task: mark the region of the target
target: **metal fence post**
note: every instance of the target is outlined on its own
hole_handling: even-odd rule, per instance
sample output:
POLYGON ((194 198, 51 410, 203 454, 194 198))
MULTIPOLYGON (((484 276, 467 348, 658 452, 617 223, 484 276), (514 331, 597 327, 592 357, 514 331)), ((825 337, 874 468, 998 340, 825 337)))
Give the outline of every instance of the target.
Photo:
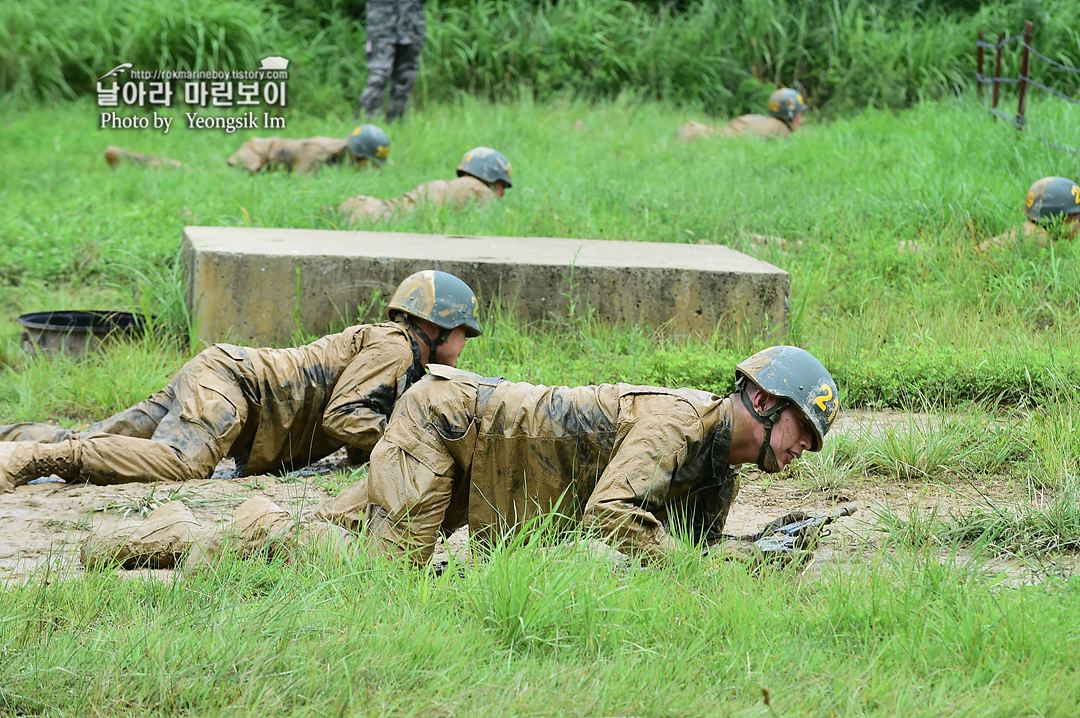
MULTIPOLYGON (((1000 85, 999 80, 1001 73, 1002 58, 1003 50, 1004 32, 998 32, 997 49, 993 90, 993 103, 992 105, 995 110, 998 106, 1000 85)), ((994 120, 996 123, 996 114, 994 120)))
POLYGON ((983 31, 979 30, 977 36, 977 73, 978 77, 977 88, 977 97, 981 100, 983 92, 983 83, 984 49, 982 46, 984 39, 983 31))
POLYGON ((1026 95, 1029 71, 1029 53, 1032 35, 1033 25, 1031 21, 1026 21, 1024 28, 1022 57, 1019 84, 1019 89, 1018 112, 1015 123, 1018 130, 1023 130, 1026 95))

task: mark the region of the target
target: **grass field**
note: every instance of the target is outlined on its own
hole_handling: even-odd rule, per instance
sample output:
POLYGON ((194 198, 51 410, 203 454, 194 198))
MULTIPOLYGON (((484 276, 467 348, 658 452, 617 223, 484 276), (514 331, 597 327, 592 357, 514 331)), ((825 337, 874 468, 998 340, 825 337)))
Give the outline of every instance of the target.
MULTIPOLYGON (((991 121, 974 102, 926 103, 896 114, 873 112, 829 123, 813 117, 788 143, 674 141, 678 125, 704 115, 627 97, 599 105, 524 99, 495 106, 472 100, 425 108, 392 132, 391 162, 379 173, 330 168, 314 176, 246 175, 223 161, 250 134, 186 130, 178 112, 171 132, 97 130, 98 108, 81 102, 14 111, 0 129, 0 322, 0 421, 50 419, 74 425, 128 405, 159 388, 192 353, 176 254, 184 224, 335 228, 340 218, 319 209, 353 194, 398 195, 424 180, 450 177, 462 152, 477 144, 497 147, 514 162, 515 187, 487 212, 424 212, 381 229, 444 233, 575 237, 728 244, 791 272, 790 340, 813 352, 833 371, 847 406, 929 410, 907 428, 839 439, 780 480, 816 492, 863 481, 965 486, 990 479, 1051 497, 1033 507, 996 504, 962 516, 892 517, 880 542, 858 554, 859 562, 807 582, 786 574, 751 577, 739 566, 687 558, 663 569, 621 574, 593 554, 516 547, 464 572, 435 580, 364 557, 227 565, 216 573, 164 583, 121 580, 109 575, 9 587, 0 602, 0 715, 229 715, 1069 715, 1080 701, 1075 674, 1080 642, 1073 617, 1078 583, 1056 561, 1078 545, 1077 473, 1080 468, 1079 247, 1068 243, 977 253, 975 244, 1020 222, 1023 192, 1039 176, 1078 174, 1076 158, 991 121), (131 308, 158 316, 165 331, 85 362, 28 360, 17 347, 15 315, 37 309, 131 308), (109 143, 182 160, 181 171, 109 170, 101 153, 109 143), (1002 557, 1035 563, 1042 584, 1018 588, 987 567, 1002 557), (786 237, 783 248, 757 249, 745 232, 786 237)), ((488 306, 485 337, 470 342, 459 365, 490 376, 569 384, 616 380, 730 390, 732 363, 760 346, 739 334, 686 339, 647 327, 610 329, 591 321, 587 307, 525 327, 488 306)), ((1059 141, 1078 136, 1080 119, 1065 106, 1035 105, 1031 124, 1059 141)), ((287 136, 344 135, 352 124, 344 116, 288 118, 287 136)))

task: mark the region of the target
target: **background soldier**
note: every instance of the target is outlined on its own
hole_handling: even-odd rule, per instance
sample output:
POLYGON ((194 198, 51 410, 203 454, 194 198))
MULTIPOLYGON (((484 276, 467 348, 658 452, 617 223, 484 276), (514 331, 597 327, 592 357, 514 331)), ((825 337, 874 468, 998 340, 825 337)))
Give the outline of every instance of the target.
POLYGON ((403 115, 408 105, 409 95, 419 69, 426 28, 424 10, 424 0, 366 0, 366 49, 368 76, 356 114, 359 121, 361 109, 369 119, 375 118, 381 110, 388 82, 391 82, 390 99, 384 118, 391 123, 403 115))
POLYGON ((594 527, 620 549, 647 559, 659 559, 676 548, 670 532, 676 525, 704 544, 719 541, 730 508, 739 490, 738 464, 754 461, 762 471, 779 472, 806 450, 819 451, 838 411, 837 387, 826 369, 810 353, 796 347, 777 346, 754 355, 736 366, 737 391, 725 399, 707 392, 616 384, 580 387, 552 387, 513 383, 437 366, 399 400, 385 434, 372 453, 369 476, 321 507, 314 516, 352 528, 363 527, 379 549, 423 566, 430 559, 439 532, 447 535, 465 524, 482 540, 517 528, 539 514, 553 511, 565 521, 594 527))
POLYGON ((726 126, 717 128, 691 121, 678 130, 678 137, 681 141, 688 142, 713 136, 734 137, 748 134, 768 139, 774 137, 787 138, 801 126, 802 113, 808 109, 801 94, 790 88, 778 89, 770 95, 768 102, 769 116, 755 114, 738 116, 726 126))
POLYGON ((273 137, 256 137, 245 142, 227 161, 229 166, 241 166, 253 173, 265 170, 271 171, 281 169, 303 173, 315 172, 326 164, 336 164, 348 157, 351 165, 358 169, 366 168, 370 163, 380 167, 389 154, 390 144, 386 133, 376 125, 366 124, 354 129, 346 139, 319 137, 292 139, 273 137))
POLYGON ((212 345, 187 363, 168 386, 141 403, 78 433, 46 424, 16 424, 0 428, 0 492, 50 474, 97 484, 208 479, 224 455, 235 458, 237 476, 295 470, 346 446, 354 463, 365 461, 384 430, 394 402, 422 374, 429 361, 454 366, 467 338, 480 335, 477 297, 465 283, 449 273, 428 270, 411 275, 398 286, 387 308, 389 323, 355 326, 302 347, 279 349, 255 349, 223 344, 212 345))
POLYGON ((435 180, 423 183, 401 197, 385 200, 363 195, 347 199, 338 206, 339 211, 347 214, 349 224, 367 220, 385 220, 401 214, 411 212, 423 205, 461 207, 471 204, 484 207, 494 198, 501 198, 506 188, 512 187, 512 167, 506 157, 496 150, 485 147, 478 147, 466 153, 457 167, 458 178, 453 180, 435 180))
POLYGON ((105 152, 105 158, 110 167, 115 168, 124 163, 156 169, 163 167, 174 168, 179 168, 183 165, 177 160, 157 156, 157 155, 132 152, 117 146, 108 145, 105 152))
POLYGON ((1025 195, 1024 214, 1028 221, 1019 227, 1015 227, 978 245, 979 251, 986 251, 1012 244, 1023 238, 1043 248, 1055 229, 1061 238, 1070 239, 1080 233, 1080 186, 1067 178, 1052 176, 1040 179, 1031 186, 1025 195))

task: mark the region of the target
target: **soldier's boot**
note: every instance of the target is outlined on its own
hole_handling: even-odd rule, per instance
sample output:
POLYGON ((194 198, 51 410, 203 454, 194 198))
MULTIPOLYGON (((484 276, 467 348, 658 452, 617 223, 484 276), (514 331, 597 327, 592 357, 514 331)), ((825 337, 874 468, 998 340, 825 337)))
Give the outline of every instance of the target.
POLYGON ((208 539, 212 539, 215 530, 204 528, 185 505, 177 500, 162 505, 149 514, 133 531, 119 529, 112 533, 93 535, 81 546, 80 557, 87 570, 97 570, 116 567, 127 569, 142 568, 171 569, 177 566, 187 552, 195 545, 206 545, 208 539))
POLYGON ((255 496, 235 508, 230 525, 215 540, 195 543, 188 554, 184 568, 186 573, 194 572, 213 565, 227 549, 233 551, 241 558, 247 558, 258 551, 264 549, 271 553, 296 535, 296 523, 290 514, 265 496, 255 496))
POLYGON ((45 423, 29 422, 22 422, 8 425, 0 425, 0 442, 13 442, 26 441, 46 443, 54 443, 76 437, 75 431, 45 423))
POLYGON ((0 492, 8 492, 35 479, 49 476, 54 474, 66 480, 76 479, 78 475, 78 465, 72 441, 63 441, 55 444, 22 441, 18 442, 0 442, 0 492))

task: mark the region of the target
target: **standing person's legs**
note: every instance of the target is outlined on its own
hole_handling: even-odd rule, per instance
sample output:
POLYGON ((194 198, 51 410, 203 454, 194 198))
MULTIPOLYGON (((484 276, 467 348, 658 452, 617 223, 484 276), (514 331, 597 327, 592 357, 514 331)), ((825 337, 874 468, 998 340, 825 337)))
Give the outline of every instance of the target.
POLYGON ((371 42, 367 57, 368 76, 366 85, 360 97, 360 107, 364 112, 368 120, 375 118, 379 113, 382 107, 388 82, 394 66, 395 52, 395 45, 391 42, 371 42))
POLYGON ((404 113, 408 106, 410 93, 419 70, 423 43, 396 44, 391 89, 391 94, 386 115, 388 121, 398 120, 404 113))

